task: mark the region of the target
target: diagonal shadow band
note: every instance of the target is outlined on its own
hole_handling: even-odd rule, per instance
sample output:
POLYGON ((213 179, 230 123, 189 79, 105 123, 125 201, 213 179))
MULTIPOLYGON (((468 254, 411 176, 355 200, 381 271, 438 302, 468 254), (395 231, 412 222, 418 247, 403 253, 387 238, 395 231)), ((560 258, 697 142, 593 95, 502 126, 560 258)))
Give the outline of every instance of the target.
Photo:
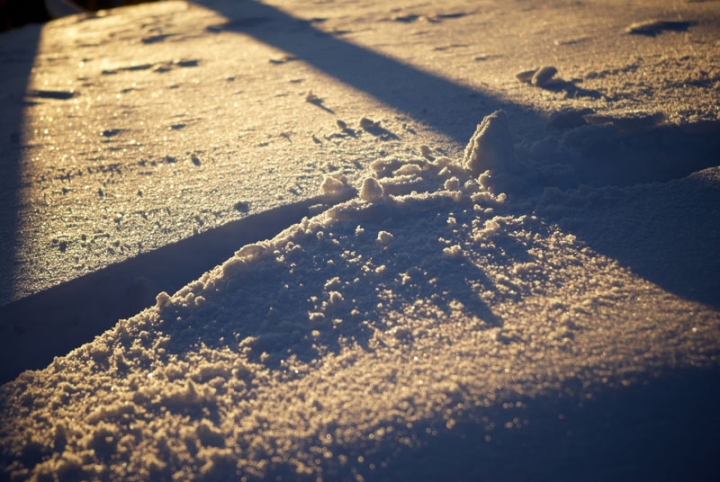
POLYGON ((252 215, 116 264, 6 305, 0 307, 0 384, 11 380, 26 369, 39 369, 48 365, 54 357, 64 355, 115 325, 118 319, 129 317, 154 304, 157 293, 164 291, 173 293, 189 282, 231 257, 243 245, 270 238, 309 214, 309 207, 344 201, 346 197, 335 199, 319 196, 252 215))
POLYGON ((507 103, 482 92, 430 73, 337 37, 314 27, 312 22, 296 18, 274 7, 258 2, 219 2, 208 6, 228 18, 224 23, 207 27, 207 31, 213 33, 232 32, 246 34, 264 43, 282 50, 307 63, 347 85, 368 94, 442 133, 463 145, 467 142, 477 123, 487 114, 501 108, 510 111, 523 111, 525 120, 533 114, 526 108, 519 105, 507 103))

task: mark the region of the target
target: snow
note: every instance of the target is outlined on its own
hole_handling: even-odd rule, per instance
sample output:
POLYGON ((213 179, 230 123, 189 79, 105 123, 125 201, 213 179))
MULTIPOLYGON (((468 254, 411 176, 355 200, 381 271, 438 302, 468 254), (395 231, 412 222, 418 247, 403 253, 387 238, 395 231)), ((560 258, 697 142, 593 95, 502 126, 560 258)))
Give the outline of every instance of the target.
POLYGON ((551 80, 557 73, 557 69, 552 66, 544 66, 537 70, 533 75, 531 81, 533 85, 541 87, 546 86, 550 84, 551 80))
MULTIPOLYGON (((364 180, 360 195, 285 230, 273 239, 241 247, 232 258, 172 295, 159 293, 157 304, 55 362, 45 372, 27 373, 3 388, 5 440, 22 452, 24 442, 10 434, 30 433, 34 417, 54 419, 54 429, 30 436, 49 456, 32 467, 34 476, 72 471, 83 476, 123 480, 147 477, 226 478, 304 477, 322 472, 330 478, 368 476, 396 452, 421 448, 418 433, 451 433, 458 423, 476 423, 490 445, 499 430, 522 430, 530 421, 518 417, 498 425, 482 414, 496 404, 522 407, 526 398, 543 397, 572 380, 582 380, 582 386, 570 396, 589 401, 606 387, 620 387, 674 359, 673 365, 709 366, 716 363, 717 345, 697 344, 697 340, 712 340, 720 322, 717 311, 673 297, 583 244, 577 237, 529 213, 505 194, 494 195, 474 181, 474 172, 459 159, 452 164, 394 160, 392 173, 383 168, 364 180), (405 185, 407 165, 416 167, 412 193, 382 195, 384 186, 405 185), (32 410, 20 418, 21 406, 32 410)), ((321 189, 327 196, 347 187, 338 180, 328 176, 321 189)))
POLYGON ((514 144, 510 132, 506 112, 498 111, 482 119, 482 123, 478 125, 476 131, 466 149, 462 165, 477 176, 488 170, 503 171, 516 169, 515 164, 514 144))
POLYGON ((364 201, 371 202, 379 200, 383 197, 383 189, 382 187, 375 178, 369 177, 364 180, 360 194, 360 198, 364 201))
MULTIPOLYGON (((237 245, 234 254, 173 292, 159 291, 153 304, 36 371, 27 371, 0 387, 0 467, 4 476, 32 480, 532 480, 545 473, 555 480, 704 478, 716 465, 720 308, 717 217, 720 213, 720 171, 717 166, 715 62, 709 42, 688 46, 672 29, 651 39, 623 34, 628 18, 593 3, 595 23, 562 2, 550 2, 547 12, 485 2, 452 1, 440 9, 408 4, 389 13, 382 2, 307 4, 286 0, 282 15, 296 15, 390 58, 405 52, 405 60, 427 69, 446 54, 449 76, 505 76, 488 89, 504 100, 481 99, 482 109, 461 110, 467 98, 450 88, 453 111, 411 114, 367 97, 393 97, 374 83, 360 93, 317 71, 302 58, 250 38, 257 17, 234 19, 242 35, 231 32, 233 8, 268 9, 266 5, 207 2, 217 11, 175 1, 119 10, 95 19, 70 18, 49 25, 47 30, 98 39, 108 27, 149 54, 148 59, 106 58, 84 82, 109 82, 115 89, 141 78, 149 93, 176 98, 148 102, 164 134, 93 112, 103 122, 86 148, 115 147, 124 135, 122 156, 162 160, 111 168, 101 196, 92 188, 72 191, 70 205, 88 204, 88 214, 106 212, 96 226, 100 235, 117 226, 109 239, 147 240, 132 209, 157 214, 159 226, 176 226, 153 242, 170 243, 202 205, 220 209, 215 224, 243 218, 247 230, 269 222, 283 227, 271 237, 237 245), (552 38, 542 25, 565 7, 574 18, 564 39, 587 29, 598 56, 576 71, 598 67, 573 91, 546 68, 525 75, 535 86, 517 82, 501 41, 483 46, 501 53, 478 60, 474 47, 456 42, 467 32, 511 30, 503 40, 519 50, 552 38), (637 66, 616 68, 597 40, 612 31, 623 39, 607 39, 607 49, 637 50, 656 63, 677 62, 667 82, 633 77, 637 66), (626 87, 633 97, 610 100, 614 90, 630 80, 664 88, 692 106, 697 117, 645 100, 642 86, 626 87), (706 75, 685 92, 680 54, 669 60, 658 57, 667 44, 705 59, 706 75), (250 90, 243 116, 234 116, 226 91, 250 90), (155 182, 139 183, 143 175, 111 173, 152 168, 155 182), (148 17, 154 26, 140 32, 122 30, 148 17), (526 13, 535 19, 501 27, 503 14, 520 20, 526 13), (582 96, 583 90, 603 89, 603 99, 582 96), (243 63, 226 55, 240 44, 243 63), (307 213, 298 223, 289 212, 307 213), (466 146, 454 141, 464 131, 466 146)), ((683 7, 707 20, 697 25, 701 32, 718 32, 718 7, 691 4, 683 7)), ((573 56, 563 64, 546 58, 565 73, 588 54, 581 41, 561 43, 573 56)), ((68 115, 60 104, 40 104, 33 116, 68 115)), ((72 254, 82 228, 58 238, 72 254)), ((35 222, 24 206, 20 216, 30 229, 56 230, 35 222)), ((36 82, 51 78, 52 62, 41 60, 36 82)), ((537 62, 538 49, 518 54, 523 63, 537 62)), ((49 201, 47 225, 61 222, 49 201)), ((50 159, 51 151, 31 147, 37 158, 50 159)), ((66 157, 72 148, 64 139, 56 148, 66 157)), ((636 15, 653 13, 647 7, 626 7, 636 15)), ((43 187, 26 198, 37 205, 43 187)), ((418 73, 415 81, 436 85, 418 73)))

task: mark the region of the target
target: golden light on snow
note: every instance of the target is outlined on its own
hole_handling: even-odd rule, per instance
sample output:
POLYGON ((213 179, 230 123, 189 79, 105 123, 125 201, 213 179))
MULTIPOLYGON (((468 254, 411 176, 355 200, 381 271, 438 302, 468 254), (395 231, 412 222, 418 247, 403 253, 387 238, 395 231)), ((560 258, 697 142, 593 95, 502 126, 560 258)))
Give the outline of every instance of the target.
MULTIPOLYGON (((11 300, 75 279, 99 280, 115 262, 131 266, 104 292, 86 284, 87 293, 55 291, 84 306, 152 301, 93 339, 0 387, 0 466, 16 479, 173 480, 362 480, 527 479, 550 467, 565 477, 567 464, 623 468, 641 445, 665 442, 703 450, 703 438, 679 441, 664 422, 681 432, 712 410, 686 413, 668 401, 689 397, 688 407, 704 407, 698 387, 716 379, 720 349, 715 253, 719 177, 717 167, 669 179, 651 176, 639 163, 623 164, 650 152, 660 165, 674 146, 710 146, 712 123, 666 126, 667 116, 627 114, 626 110, 660 106, 659 92, 642 97, 651 84, 680 97, 707 79, 692 69, 693 83, 644 76, 672 56, 686 68, 698 43, 620 37, 601 50, 600 35, 629 35, 611 21, 582 20, 585 10, 549 6, 520 12, 511 4, 449 2, 439 6, 399 6, 390 13, 382 2, 309 4, 283 0, 278 8, 260 2, 218 3, 218 10, 168 1, 91 17, 64 19, 45 25, 25 97, 23 142, 18 159, 17 273, 11 300), (158 289, 152 271, 186 276, 181 268, 230 244, 230 254, 173 289, 158 289), (566 13, 573 16, 560 43, 544 28, 566 13), (617 163, 593 163, 597 151, 619 146, 617 163), (618 65, 630 50, 644 56, 618 65), (535 19, 529 23, 505 21, 522 15, 535 19), (246 232, 267 233, 247 242, 246 232), (586 41, 597 58, 587 59, 586 41)), ((41 315, 34 325, 0 333, 12 340, 60 343, 81 322, 69 315, 63 324, 45 326, 41 315)), ((697 112, 709 110, 704 91, 697 112)))

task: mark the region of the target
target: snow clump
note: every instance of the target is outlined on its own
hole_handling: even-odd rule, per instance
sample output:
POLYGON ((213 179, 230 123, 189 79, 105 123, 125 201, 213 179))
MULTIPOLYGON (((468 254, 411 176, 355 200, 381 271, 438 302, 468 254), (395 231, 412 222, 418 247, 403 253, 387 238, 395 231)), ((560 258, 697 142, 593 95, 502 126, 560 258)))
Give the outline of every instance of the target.
POLYGON ((479 175, 487 170, 502 171, 514 171, 516 162, 512 137, 509 129, 508 118, 504 111, 499 110, 484 118, 477 128, 466 148, 462 165, 474 175, 479 175))
POLYGON ((383 189, 376 179, 369 177, 364 180, 360 194, 360 198, 364 201, 369 202, 373 202, 378 200, 383 197, 383 189))

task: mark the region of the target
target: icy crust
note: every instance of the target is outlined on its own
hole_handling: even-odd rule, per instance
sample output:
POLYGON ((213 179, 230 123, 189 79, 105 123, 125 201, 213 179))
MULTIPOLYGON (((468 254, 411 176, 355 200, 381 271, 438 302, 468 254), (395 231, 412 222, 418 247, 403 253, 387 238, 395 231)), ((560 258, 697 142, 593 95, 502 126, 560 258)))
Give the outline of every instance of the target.
MULTIPOLYGON (((486 432, 485 442, 492 443, 497 430, 520 430, 530 422, 521 415, 526 400, 548 393, 589 399, 604 385, 629 385, 637 374, 669 364, 713 364, 714 343, 697 344, 696 339, 713 340, 718 328, 717 314, 673 297, 581 244, 575 237, 520 209, 506 194, 493 192, 492 174, 446 158, 376 160, 357 197, 291 227, 270 240, 242 247, 232 258, 173 295, 159 294, 155 305, 38 372, 27 372, 0 389, 0 465, 7 476, 19 479, 185 480, 350 479, 376 478, 400 453, 467 424, 486 432), (487 407, 508 405, 518 415, 505 418, 488 415, 487 407)), ((349 187, 339 175, 322 183, 325 195, 336 195, 349 187)))

